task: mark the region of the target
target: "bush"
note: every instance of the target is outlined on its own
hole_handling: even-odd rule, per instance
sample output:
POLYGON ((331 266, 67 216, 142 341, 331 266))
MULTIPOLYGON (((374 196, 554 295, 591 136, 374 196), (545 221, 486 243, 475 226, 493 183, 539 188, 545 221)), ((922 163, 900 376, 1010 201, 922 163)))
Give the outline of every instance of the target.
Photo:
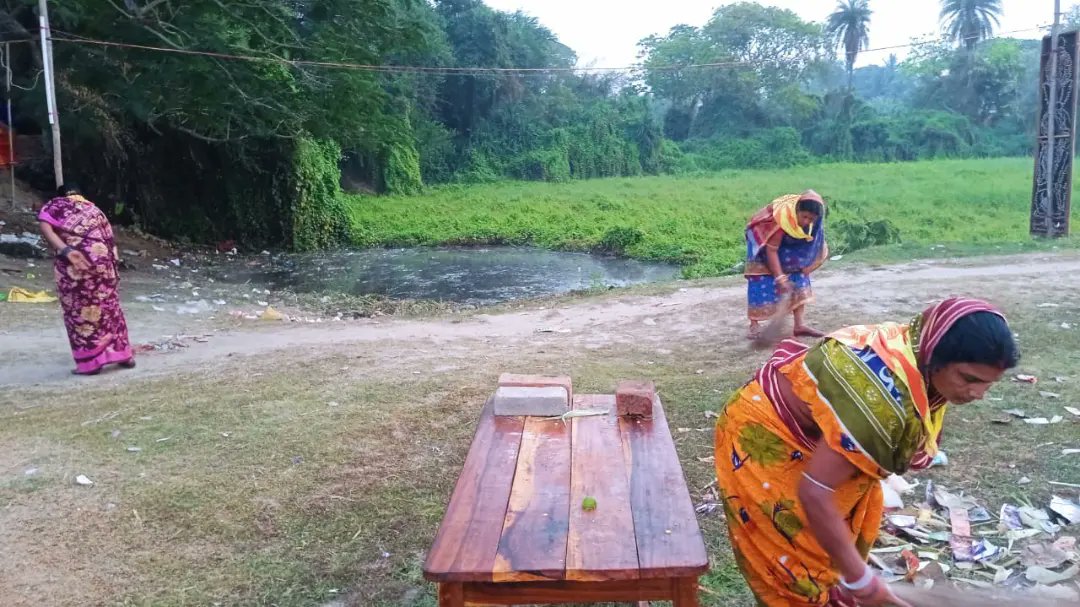
POLYGON ((292 157, 291 186, 292 194, 290 207, 291 227, 291 236, 289 244, 293 249, 302 251, 337 246, 348 239, 348 211, 342 197, 340 186, 341 175, 339 165, 341 154, 341 148, 333 141, 318 141, 302 138, 296 141, 292 157))
POLYGON ((801 145, 799 133, 793 128, 783 127, 764 130, 748 138, 719 139, 690 141, 683 145, 683 150, 692 155, 699 169, 711 171, 738 169, 786 168, 807 164, 812 161, 812 155, 801 145))
POLYGON ((598 249, 603 252, 618 255, 624 255, 628 248, 640 243, 646 236, 640 229, 632 227, 613 227, 606 230, 599 242, 598 249))
POLYGON ((383 175, 383 188, 385 192, 392 194, 417 194, 423 189, 419 156, 416 150, 411 144, 399 143, 394 143, 389 145, 385 155, 383 175))
POLYGON ((843 219, 832 224, 827 233, 833 248, 838 252, 847 253, 876 246, 901 243, 901 232, 889 219, 864 221, 843 219))

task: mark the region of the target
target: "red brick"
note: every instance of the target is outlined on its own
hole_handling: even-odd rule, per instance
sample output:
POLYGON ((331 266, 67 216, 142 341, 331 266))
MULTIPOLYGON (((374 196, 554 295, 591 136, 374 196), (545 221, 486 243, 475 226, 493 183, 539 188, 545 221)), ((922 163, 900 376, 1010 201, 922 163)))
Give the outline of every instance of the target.
POLYGON ((572 382, 570 376, 545 376, 508 373, 504 373, 499 376, 498 387, 552 387, 557 386, 565 388, 567 393, 569 402, 573 404, 573 397, 572 382))
POLYGON ((617 416, 630 416, 651 417, 654 403, 656 398, 655 382, 642 380, 623 380, 618 383, 616 391, 617 416))

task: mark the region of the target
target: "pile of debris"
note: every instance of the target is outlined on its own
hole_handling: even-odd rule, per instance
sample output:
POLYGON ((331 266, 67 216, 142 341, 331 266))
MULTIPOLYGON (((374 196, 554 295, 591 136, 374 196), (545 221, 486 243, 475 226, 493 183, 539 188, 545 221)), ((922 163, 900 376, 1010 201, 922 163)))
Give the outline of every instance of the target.
POLYGON ((189 347, 189 342, 202 343, 209 343, 210 335, 175 335, 171 336, 166 336, 153 342, 144 343, 135 345, 134 349, 137 353, 160 352, 174 352, 189 347))
MULTIPOLYGON (((1053 496, 1046 508, 1030 504, 1004 504, 996 517, 971 497, 953 493, 928 481, 922 503, 914 507, 894 508, 886 514, 877 548, 871 550, 870 561, 890 581, 906 580, 927 589, 946 581, 977 588, 1020 591, 1043 597, 1074 601, 1079 599, 1080 558, 1077 551, 1077 538, 1068 532, 1073 529, 1080 534, 1080 503, 1067 497, 1053 496)), ((894 476, 887 484, 889 488, 911 493, 915 487, 894 476)), ((1074 489, 1079 487, 1060 485, 1061 489, 1074 489)))

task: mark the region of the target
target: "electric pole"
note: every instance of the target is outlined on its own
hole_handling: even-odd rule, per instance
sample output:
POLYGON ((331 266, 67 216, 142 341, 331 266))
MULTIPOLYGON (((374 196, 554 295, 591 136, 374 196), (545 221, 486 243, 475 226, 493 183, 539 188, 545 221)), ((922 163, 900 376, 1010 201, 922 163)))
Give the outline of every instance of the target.
POLYGON ((49 120, 51 126, 54 173, 56 188, 64 184, 62 159, 60 126, 56 98, 51 33, 48 15, 47 0, 39 0, 39 20, 42 54, 42 62, 45 80, 45 87, 49 120))

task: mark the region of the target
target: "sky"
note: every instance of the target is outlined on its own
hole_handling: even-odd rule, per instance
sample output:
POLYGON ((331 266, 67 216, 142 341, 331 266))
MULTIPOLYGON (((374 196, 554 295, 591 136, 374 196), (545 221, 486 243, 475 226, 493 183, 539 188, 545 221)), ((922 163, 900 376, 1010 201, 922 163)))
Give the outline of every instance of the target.
MULTIPOLYGON (((580 66, 620 67, 637 63, 637 42, 650 35, 666 33, 672 26, 680 24, 704 25, 717 7, 733 3, 720 0, 562 0, 484 0, 490 7, 507 11, 520 10, 537 18, 557 35, 562 42, 577 52, 580 66)), ((940 0, 870 0, 870 6, 873 11, 870 34, 871 49, 905 44, 916 38, 939 33, 940 0)), ((1003 12, 1000 31, 1026 30, 1051 23, 1053 18, 1053 0, 1002 0, 1003 12)), ((823 22, 836 6, 836 0, 757 0, 762 4, 793 10, 805 20, 823 22)), ((902 59, 906 54, 906 48, 862 53, 858 65, 880 64, 893 52, 902 59)), ((1009 35, 1016 37, 1036 38, 1042 35, 1037 31, 1026 31, 1009 35)), ((1067 0, 1061 3, 1064 11, 1072 3, 1067 0)))

